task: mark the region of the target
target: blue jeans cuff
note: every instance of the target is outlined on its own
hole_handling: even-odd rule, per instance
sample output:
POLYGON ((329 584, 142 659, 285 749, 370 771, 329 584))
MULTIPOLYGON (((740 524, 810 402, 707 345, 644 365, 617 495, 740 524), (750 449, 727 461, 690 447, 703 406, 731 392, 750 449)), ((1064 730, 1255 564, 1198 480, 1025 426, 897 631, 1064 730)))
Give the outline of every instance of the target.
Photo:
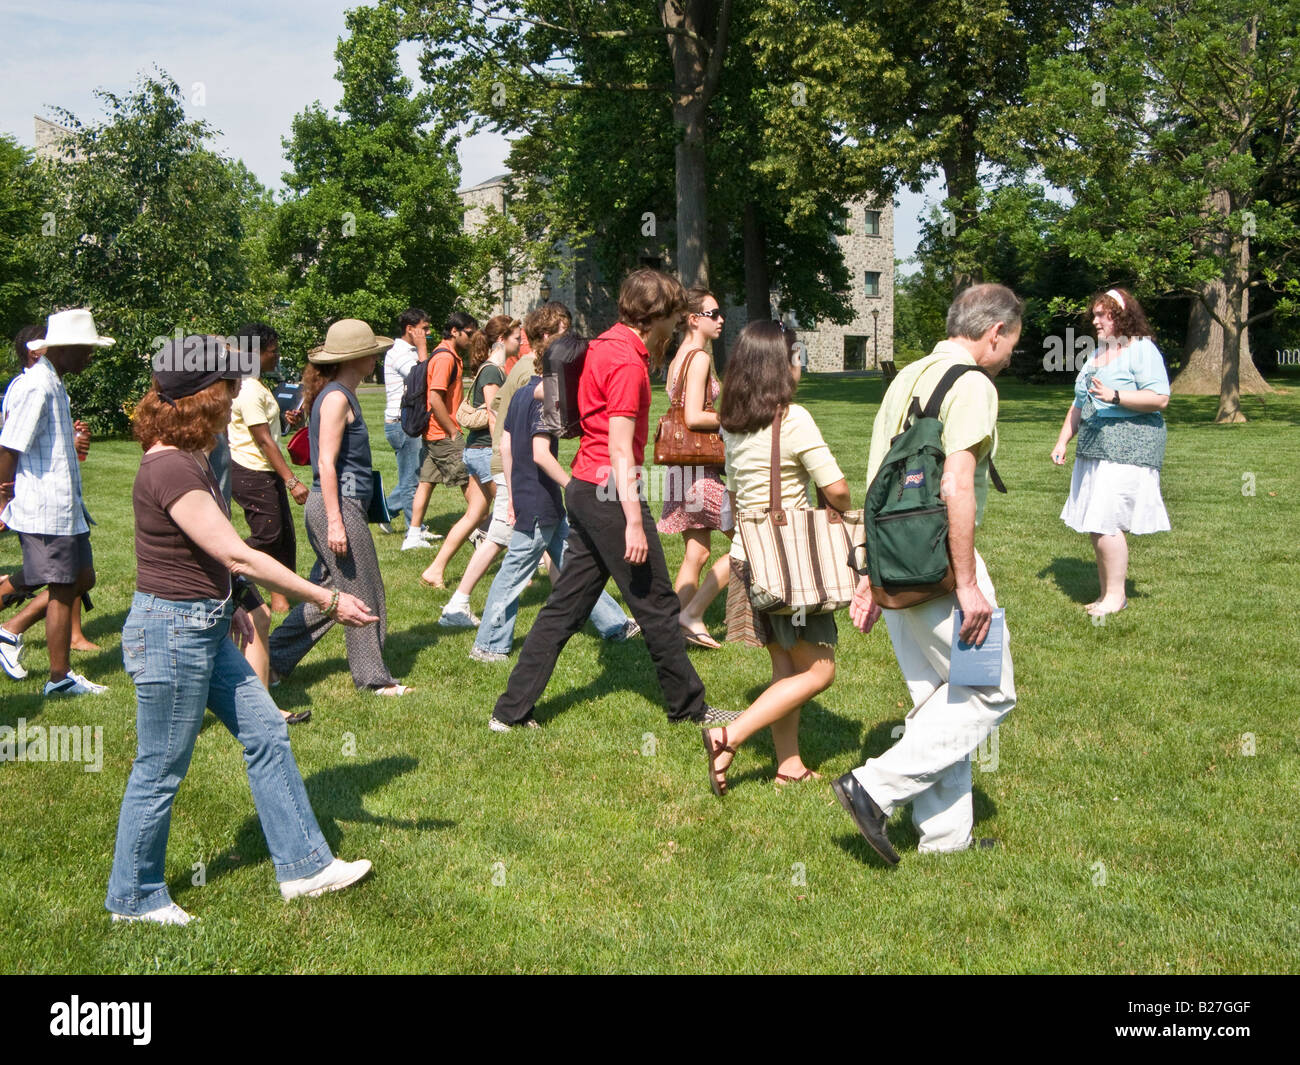
POLYGON ((126 916, 141 916, 167 906, 172 900, 166 888, 162 888, 146 896, 133 901, 123 898, 119 898, 110 894, 106 897, 105 909, 112 913, 116 913, 126 916))
POLYGON ((327 844, 323 844, 302 859, 287 865, 276 865, 275 870, 277 883, 310 877, 325 868, 335 859, 327 844))

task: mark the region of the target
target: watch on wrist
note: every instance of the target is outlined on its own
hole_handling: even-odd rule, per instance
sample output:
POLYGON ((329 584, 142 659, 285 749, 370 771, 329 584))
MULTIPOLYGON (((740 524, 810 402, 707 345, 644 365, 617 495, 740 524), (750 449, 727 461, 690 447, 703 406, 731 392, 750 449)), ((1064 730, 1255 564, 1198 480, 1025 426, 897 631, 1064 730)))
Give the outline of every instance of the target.
POLYGON ((296 476, 291 474, 290 478, 285 482, 287 487, 292 490, 301 483, 296 476))
POLYGON ((1113 398, 1110 402, 1114 405, 1120 405, 1120 391, 1117 389, 1115 389, 1113 398))

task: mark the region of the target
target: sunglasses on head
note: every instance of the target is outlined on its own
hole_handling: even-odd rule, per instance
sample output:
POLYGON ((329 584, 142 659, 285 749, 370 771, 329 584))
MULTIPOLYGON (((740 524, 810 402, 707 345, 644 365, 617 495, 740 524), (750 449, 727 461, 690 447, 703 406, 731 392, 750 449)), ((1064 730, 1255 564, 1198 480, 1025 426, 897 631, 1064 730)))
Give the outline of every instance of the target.
POLYGON ((720 308, 714 308, 709 310, 697 312, 693 312, 698 316, 718 320, 724 320, 724 316, 720 308))

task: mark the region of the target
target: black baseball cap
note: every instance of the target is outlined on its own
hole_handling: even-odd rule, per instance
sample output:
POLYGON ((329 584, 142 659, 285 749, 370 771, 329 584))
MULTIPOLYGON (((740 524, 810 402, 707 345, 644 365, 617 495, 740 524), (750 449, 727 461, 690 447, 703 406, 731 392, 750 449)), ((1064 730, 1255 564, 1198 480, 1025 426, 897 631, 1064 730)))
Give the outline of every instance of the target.
POLYGON ((154 384, 160 397, 167 402, 195 395, 220 380, 237 380, 256 374, 261 367, 254 351, 242 347, 230 348, 226 337, 206 335, 167 338, 154 354, 152 360, 154 384))

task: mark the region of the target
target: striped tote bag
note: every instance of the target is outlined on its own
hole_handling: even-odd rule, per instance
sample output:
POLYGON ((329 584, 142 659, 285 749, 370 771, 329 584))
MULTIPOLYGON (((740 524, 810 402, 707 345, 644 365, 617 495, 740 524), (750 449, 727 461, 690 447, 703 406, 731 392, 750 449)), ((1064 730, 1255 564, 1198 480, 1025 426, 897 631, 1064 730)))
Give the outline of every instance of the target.
POLYGON ((754 610, 778 614, 809 614, 828 613, 849 606, 859 578, 852 563, 865 549, 865 526, 863 510, 837 511, 818 493, 822 506, 815 509, 786 509, 781 506, 780 479, 780 423, 783 410, 773 418, 769 506, 739 510, 735 518, 751 577, 748 593, 754 610))

